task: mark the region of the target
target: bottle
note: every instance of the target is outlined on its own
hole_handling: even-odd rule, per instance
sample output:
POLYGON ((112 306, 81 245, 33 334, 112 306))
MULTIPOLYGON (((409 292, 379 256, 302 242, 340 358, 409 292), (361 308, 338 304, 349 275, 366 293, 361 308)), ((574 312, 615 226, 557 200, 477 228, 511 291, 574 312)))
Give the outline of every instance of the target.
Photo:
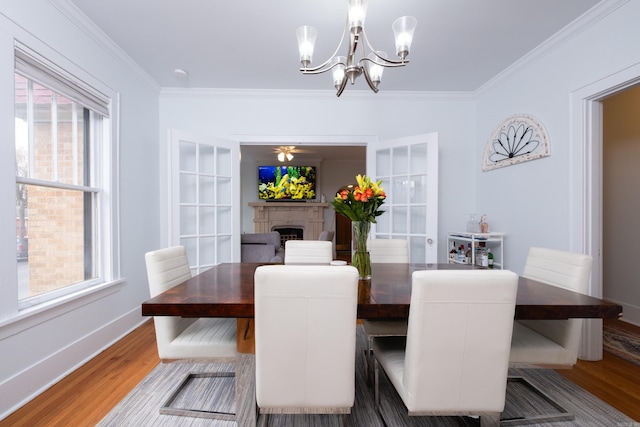
POLYGON ((451 249, 449 253, 449 259, 454 260, 455 260, 457 256, 457 252, 456 245, 455 241, 452 241, 451 249))
POLYGON ((482 267, 488 267, 488 256, 487 249, 485 248, 481 248, 480 255, 480 261, 479 265, 482 267))
POLYGON ((494 263, 494 256, 488 247, 487 252, 488 264, 488 268, 495 268, 493 267, 494 263))
POLYGON ((481 233, 488 233, 489 231, 488 223, 486 221, 486 214, 485 214, 481 216, 481 219, 479 224, 481 233))
POLYGON ((472 254, 471 243, 468 243, 468 247, 466 252, 465 255, 465 260, 466 264, 471 264, 472 262, 472 254))

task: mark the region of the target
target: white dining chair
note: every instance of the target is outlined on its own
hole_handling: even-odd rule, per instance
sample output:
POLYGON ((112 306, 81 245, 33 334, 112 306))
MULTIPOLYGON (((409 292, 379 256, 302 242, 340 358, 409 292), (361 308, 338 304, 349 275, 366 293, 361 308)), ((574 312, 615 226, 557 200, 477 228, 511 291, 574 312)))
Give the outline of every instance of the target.
MULTIPOLYGON (((368 348, 365 352, 364 360, 365 366, 365 377, 368 384, 371 383, 370 379, 371 370, 373 365, 372 344, 374 337, 395 336, 405 336, 407 332, 407 319, 373 320, 365 320, 363 322, 363 328, 368 340, 369 344, 368 348)), ((368 241, 367 245, 372 263, 409 263, 409 254, 408 241, 403 239, 372 239, 368 241)))
MULTIPOLYGON (((234 362, 236 357, 236 318, 186 318, 171 316, 154 316, 158 354, 161 360, 187 359, 191 360, 200 359, 210 362, 234 362)), ((176 246, 146 253, 145 258, 150 294, 153 297, 191 278, 191 272, 184 247, 176 246)), ((209 373, 189 373, 168 397, 160 409, 162 414, 234 420, 235 414, 228 412, 223 412, 183 409, 171 405, 193 378, 214 377, 233 377, 235 372, 211 372, 209 373)))
POLYGON ((256 400, 259 413, 264 415, 265 426, 270 414, 345 414, 350 413, 355 401, 355 363, 358 275, 357 269, 351 266, 269 265, 257 267, 255 274, 255 322, 256 400))
POLYGON ((518 275, 507 270, 424 270, 413 272, 407 337, 375 337, 373 343, 375 360, 374 391, 376 408, 384 418, 380 405, 380 366, 406 406, 409 416, 479 416, 481 426, 500 426, 500 414, 505 407, 510 340, 512 331, 518 282, 518 275))
MULTIPOLYGON (((510 367, 538 368, 570 368, 575 365, 579 349, 583 320, 575 318, 563 320, 516 320, 514 326, 510 351, 510 367)), ((522 276, 531 279, 578 293, 587 294, 592 265, 592 257, 588 255, 538 247, 530 247, 522 276)), ((549 398, 545 392, 522 377, 511 376, 509 380, 522 382, 531 390, 555 407, 556 411, 548 414, 529 418, 521 417, 503 421, 504 425, 521 425, 527 422, 534 423, 570 420, 575 417, 556 402, 549 398)))
POLYGON ((329 265, 333 258, 333 244, 331 241, 309 240, 286 240, 285 245, 284 265, 329 265))

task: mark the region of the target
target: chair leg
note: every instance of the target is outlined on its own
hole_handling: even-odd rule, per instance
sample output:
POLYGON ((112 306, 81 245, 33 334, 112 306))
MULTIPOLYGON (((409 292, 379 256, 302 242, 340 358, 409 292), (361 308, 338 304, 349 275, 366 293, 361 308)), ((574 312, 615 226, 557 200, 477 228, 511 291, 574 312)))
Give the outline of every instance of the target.
POLYGON ((379 362, 374 357, 374 404, 376 411, 379 411, 379 403, 380 398, 379 393, 379 362))
POLYGON ((500 413, 483 413, 480 417, 480 426, 483 427, 498 427, 501 425, 500 420, 500 413))
POLYGON ((191 379, 196 378, 232 377, 235 377, 235 372, 216 372, 212 373, 192 373, 188 374, 179 386, 172 393, 159 410, 160 414, 180 416, 186 416, 200 418, 218 419, 232 421, 236 421, 236 414, 231 412, 206 411, 202 410, 194 410, 170 407, 172 404, 187 385, 191 379))
POLYGON ((526 417, 518 417, 500 420, 500 426, 504 427, 508 426, 512 426, 560 421, 575 420, 575 415, 568 412, 543 391, 539 388, 524 378, 519 376, 508 376, 508 382, 519 382, 525 385, 525 386, 559 411, 557 413, 549 414, 537 415, 526 417))

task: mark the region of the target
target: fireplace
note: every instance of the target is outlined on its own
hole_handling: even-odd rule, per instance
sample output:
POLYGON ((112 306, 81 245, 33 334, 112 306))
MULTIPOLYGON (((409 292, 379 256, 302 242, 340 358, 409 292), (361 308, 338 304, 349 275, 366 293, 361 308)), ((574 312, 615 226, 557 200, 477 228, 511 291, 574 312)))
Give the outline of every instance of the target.
POLYGON ((272 231, 278 231, 280 234, 281 246, 284 247, 287 240, 303 240, 304 236, 304 230, 299 227, 274 227, 272 231))
POLYGON ((328 205, 328 203, 311 202, 250 202, 249 206, 254 208, 254 232, 259 233, 274 231, 278 231, 282 234, 281 229, 292 230, 297 230, 293 233, 285 233, 288 234, 295 234, 297 238, 309 240, 314 240, 318 238, 324 227, 324 210, 328 205), (297 237, 300 233, 302 237, 297 237))

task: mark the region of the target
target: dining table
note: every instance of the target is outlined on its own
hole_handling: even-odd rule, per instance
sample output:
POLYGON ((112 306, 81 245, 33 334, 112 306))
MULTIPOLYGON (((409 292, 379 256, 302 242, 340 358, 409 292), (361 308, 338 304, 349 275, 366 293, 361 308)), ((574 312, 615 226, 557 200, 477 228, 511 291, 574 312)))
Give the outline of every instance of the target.
MULTIPOLYGON (((237 318, 236 399, 236 418, 238 426, 256 426, 255 395, 255 351, 253 331, 254 303, 254 276, 256 268, 266 263, 221 263, 142 303, 142 316, 216 317, 237 318)), ((408 318, 410 305, 412 273, 421 270, 465 269, 482 268, 469 265, 412 263, 408 264, 372 263, 371 279, 359 281, 357 315, 359 319, 393 319, 408 318)), ((519 276, 515 313, 515 320, 525 319, 618 318, 622 313, 622 307, 618 304, 519 276)))

